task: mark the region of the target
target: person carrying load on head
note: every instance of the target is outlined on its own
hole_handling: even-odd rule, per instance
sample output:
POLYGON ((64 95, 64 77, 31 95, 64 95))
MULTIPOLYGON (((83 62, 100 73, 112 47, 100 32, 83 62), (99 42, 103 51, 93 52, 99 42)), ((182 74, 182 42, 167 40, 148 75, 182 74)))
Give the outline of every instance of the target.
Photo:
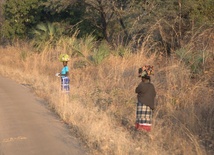
POLYGON ((139 68, 139 77, 141 77, 141 81, 142 80, 136 88, 135 91, 136 94, 137 92, 137 97, 138 103, 137 101, 136 116, 136 123, 135 125, 136 129, 141 130, 151 131, 152 119, 152 113, 155 107, 154 103, 155 101, 156 91, 154 86, 151 82, 151 77, 149 76, 153 74, 153 66, 148 65, 141 68, 139 68))
POLYGON ((62 62, 63 63, 63 67, 60 73, 57 73, 56 76, 61 77, 61 90, 64 92, 69 92, 70 90, 70 85, 69 87, 70 82, 69 75, 69 69, 67 65, 68 65, 69 57, 67 54, 61 54, 59 59, 61 63, 62 62))

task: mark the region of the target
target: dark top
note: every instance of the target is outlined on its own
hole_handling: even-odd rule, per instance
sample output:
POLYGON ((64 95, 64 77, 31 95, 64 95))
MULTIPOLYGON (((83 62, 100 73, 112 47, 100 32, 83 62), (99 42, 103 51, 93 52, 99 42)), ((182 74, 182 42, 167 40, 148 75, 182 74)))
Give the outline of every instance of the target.
POLYGON ((148 106, 152 109, 154 109, 155 105, 154 106, 155 95, 156 97, 156 92, 153 84, 149 82, 141 82, 138 86, 135 91, 138 95, 137 96, 138 102, 139 102, 148 106))

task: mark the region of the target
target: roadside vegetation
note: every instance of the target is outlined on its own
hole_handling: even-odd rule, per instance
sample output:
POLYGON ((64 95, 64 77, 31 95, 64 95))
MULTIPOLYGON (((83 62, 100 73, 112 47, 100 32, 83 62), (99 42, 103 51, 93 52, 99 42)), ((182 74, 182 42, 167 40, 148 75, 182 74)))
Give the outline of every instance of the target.
POLYGON ((20 8, 22 14, 12 11, 13 5, 24 1, 5 0, 0 3, 5 12, 0 12, 1 18, 0 75, 10 78, 29 87, 37 95, 45 100, 51 109, 55 112, 70 126, 71 134, 75 134, 89 149, 91 154, 113 155, 140 155, 144 154, 153 155, 210 155, 214 153, 214 109, 213 105, 214 91, 214 33, 212 7, 212 0, 194 2, 190 0, 186 1, 159 1, 153 0, 149 2, 145 1, 109 1, 104 5, 103 0, 93 0, 71 1, 49 1, 31 0, 20 8), (154 75, 152 81, 156 87, 157 95, 156 101, 157 105, 154 115, 154 120, 151 133, 136 131, 134 127, 136 102, 135 88, 140 81, 138 77, 138 68, 146 64, 154 65, 154 75), (68 64, 70 71, 71 87, 70 94, 66 95, 60 92, 60 79, 54 75, 60 71, 62 66, 58 58, 61 53, 67 53, 71 58, 68 64), (18 23, 12 24, 16 20, 9 17, 21 18, 18 23), (30 12, 28 6, 32 5, 31 9, 38 10, 30 12), (39 2, 45 2, 40 5, 34 5, 39 2), (36 17, 33 13, 37 13, 36 17))

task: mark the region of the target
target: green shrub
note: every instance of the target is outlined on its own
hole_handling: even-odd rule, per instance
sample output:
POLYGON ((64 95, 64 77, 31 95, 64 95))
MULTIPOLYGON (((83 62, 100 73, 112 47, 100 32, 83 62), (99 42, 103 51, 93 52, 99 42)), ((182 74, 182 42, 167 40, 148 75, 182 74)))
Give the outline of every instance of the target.
POLYGON ((94 48, 94 50, 92 54, 89 58, 90 62, 91 61, 96 65, 100 64, 104 59, 110 55, 110 48, 108 44, 104 42, 103 42, 97 47, 99 48, 94 48))

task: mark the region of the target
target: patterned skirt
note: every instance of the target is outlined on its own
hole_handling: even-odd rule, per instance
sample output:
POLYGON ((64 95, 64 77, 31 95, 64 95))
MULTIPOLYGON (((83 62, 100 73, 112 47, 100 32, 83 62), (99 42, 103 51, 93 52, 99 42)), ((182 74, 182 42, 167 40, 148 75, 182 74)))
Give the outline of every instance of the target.
POLYGON ((136 117, 136 124, 146 124, 151 125, 152 121, 152 109, 150 107, 138 102, 137 104, 136 117))
POLYGON ((69 92, 70 90, 70 85, 69 87, 70 81, 71 80, 67 77, 62 77, 61 80, 61 90, 64 92, 69 92))

